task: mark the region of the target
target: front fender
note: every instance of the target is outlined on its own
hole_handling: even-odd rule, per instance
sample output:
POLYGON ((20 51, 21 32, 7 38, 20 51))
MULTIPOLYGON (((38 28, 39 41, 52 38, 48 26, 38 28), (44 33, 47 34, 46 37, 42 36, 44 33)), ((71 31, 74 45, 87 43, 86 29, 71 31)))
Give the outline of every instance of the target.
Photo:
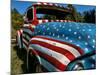
POLYGON ((22 36, 23 30, 21 29, 17 31, 16 40, 17 44, 20 49, 23 48, 22 40, 22 36))
MULTIPOLYGON (((41 60, 39 55, 38 54, 32 46, 32 44, 29 44, 28 50, 28 54, 29 52, 31 56, 35 56, 38 62, 41 64, 41 60)), ((29 60, 29 59, 28 58, 28 60, 29 60)))

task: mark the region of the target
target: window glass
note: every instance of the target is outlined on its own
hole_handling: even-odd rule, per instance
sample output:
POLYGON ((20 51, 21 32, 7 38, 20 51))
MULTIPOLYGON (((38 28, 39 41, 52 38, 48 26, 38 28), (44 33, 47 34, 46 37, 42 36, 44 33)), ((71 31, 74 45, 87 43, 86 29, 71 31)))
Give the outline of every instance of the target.
POLYGON ((28 21, 33 20, 33 9, 32 8, 28 10, 27 13, 27 17, 28 21))

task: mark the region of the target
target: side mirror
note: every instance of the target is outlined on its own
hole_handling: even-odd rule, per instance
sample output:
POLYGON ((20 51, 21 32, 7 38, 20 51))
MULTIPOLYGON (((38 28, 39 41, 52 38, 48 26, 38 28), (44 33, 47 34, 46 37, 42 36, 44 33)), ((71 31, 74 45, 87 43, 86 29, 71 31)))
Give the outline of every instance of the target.
POLYGON ((24 16, 23 16, 23 17, 24 22, 26 17, 24 16))

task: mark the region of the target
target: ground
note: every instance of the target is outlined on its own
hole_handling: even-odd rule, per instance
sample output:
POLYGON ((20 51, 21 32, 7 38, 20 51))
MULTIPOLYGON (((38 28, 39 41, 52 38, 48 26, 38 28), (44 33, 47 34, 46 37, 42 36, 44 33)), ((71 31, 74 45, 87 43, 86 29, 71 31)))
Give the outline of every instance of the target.
POLYGON ((26 65, 25 60, 26 62, 26 52, 25 51, 21 51, 17 48, 16 44, 12 44, 11 47, 11 75, 22 74, 22 73, 26 73, 26 65))

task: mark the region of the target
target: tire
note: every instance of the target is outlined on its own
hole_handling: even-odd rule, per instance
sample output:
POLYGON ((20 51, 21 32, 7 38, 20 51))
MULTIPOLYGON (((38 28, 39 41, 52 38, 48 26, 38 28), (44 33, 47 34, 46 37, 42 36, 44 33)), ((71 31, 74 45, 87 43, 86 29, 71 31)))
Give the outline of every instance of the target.
POLYGON ((83 66, 82 62, 77 61, 75 62, 71 62, 67 67, 65 71, 75 71, 84 70, 84 64, 83 66))
POLYGON ((21 51, 22 47, 22 36, 20 34, 20 39, 17 35, 16 38, 16 44, 19 50, 20 49, 21 51))
POLYGON ((71 71, 75 71, 84 70, 84 67, 82 63, 80 62, 76 62, 73 64, 72 65, 70 69, 71 71))
POLYGON ((80 63, 77 63, 74 65, 73 66, 71 70, 73 71, 77 71, 85 69, 84 68, 82 64, 80 63))
POLYGON ((29 53, 28 58, 28 69, 27 67, 28 73, 42 73, 43 72, 42 67, 38 60, 37 60, 35 56, 31 56, 29 53))

